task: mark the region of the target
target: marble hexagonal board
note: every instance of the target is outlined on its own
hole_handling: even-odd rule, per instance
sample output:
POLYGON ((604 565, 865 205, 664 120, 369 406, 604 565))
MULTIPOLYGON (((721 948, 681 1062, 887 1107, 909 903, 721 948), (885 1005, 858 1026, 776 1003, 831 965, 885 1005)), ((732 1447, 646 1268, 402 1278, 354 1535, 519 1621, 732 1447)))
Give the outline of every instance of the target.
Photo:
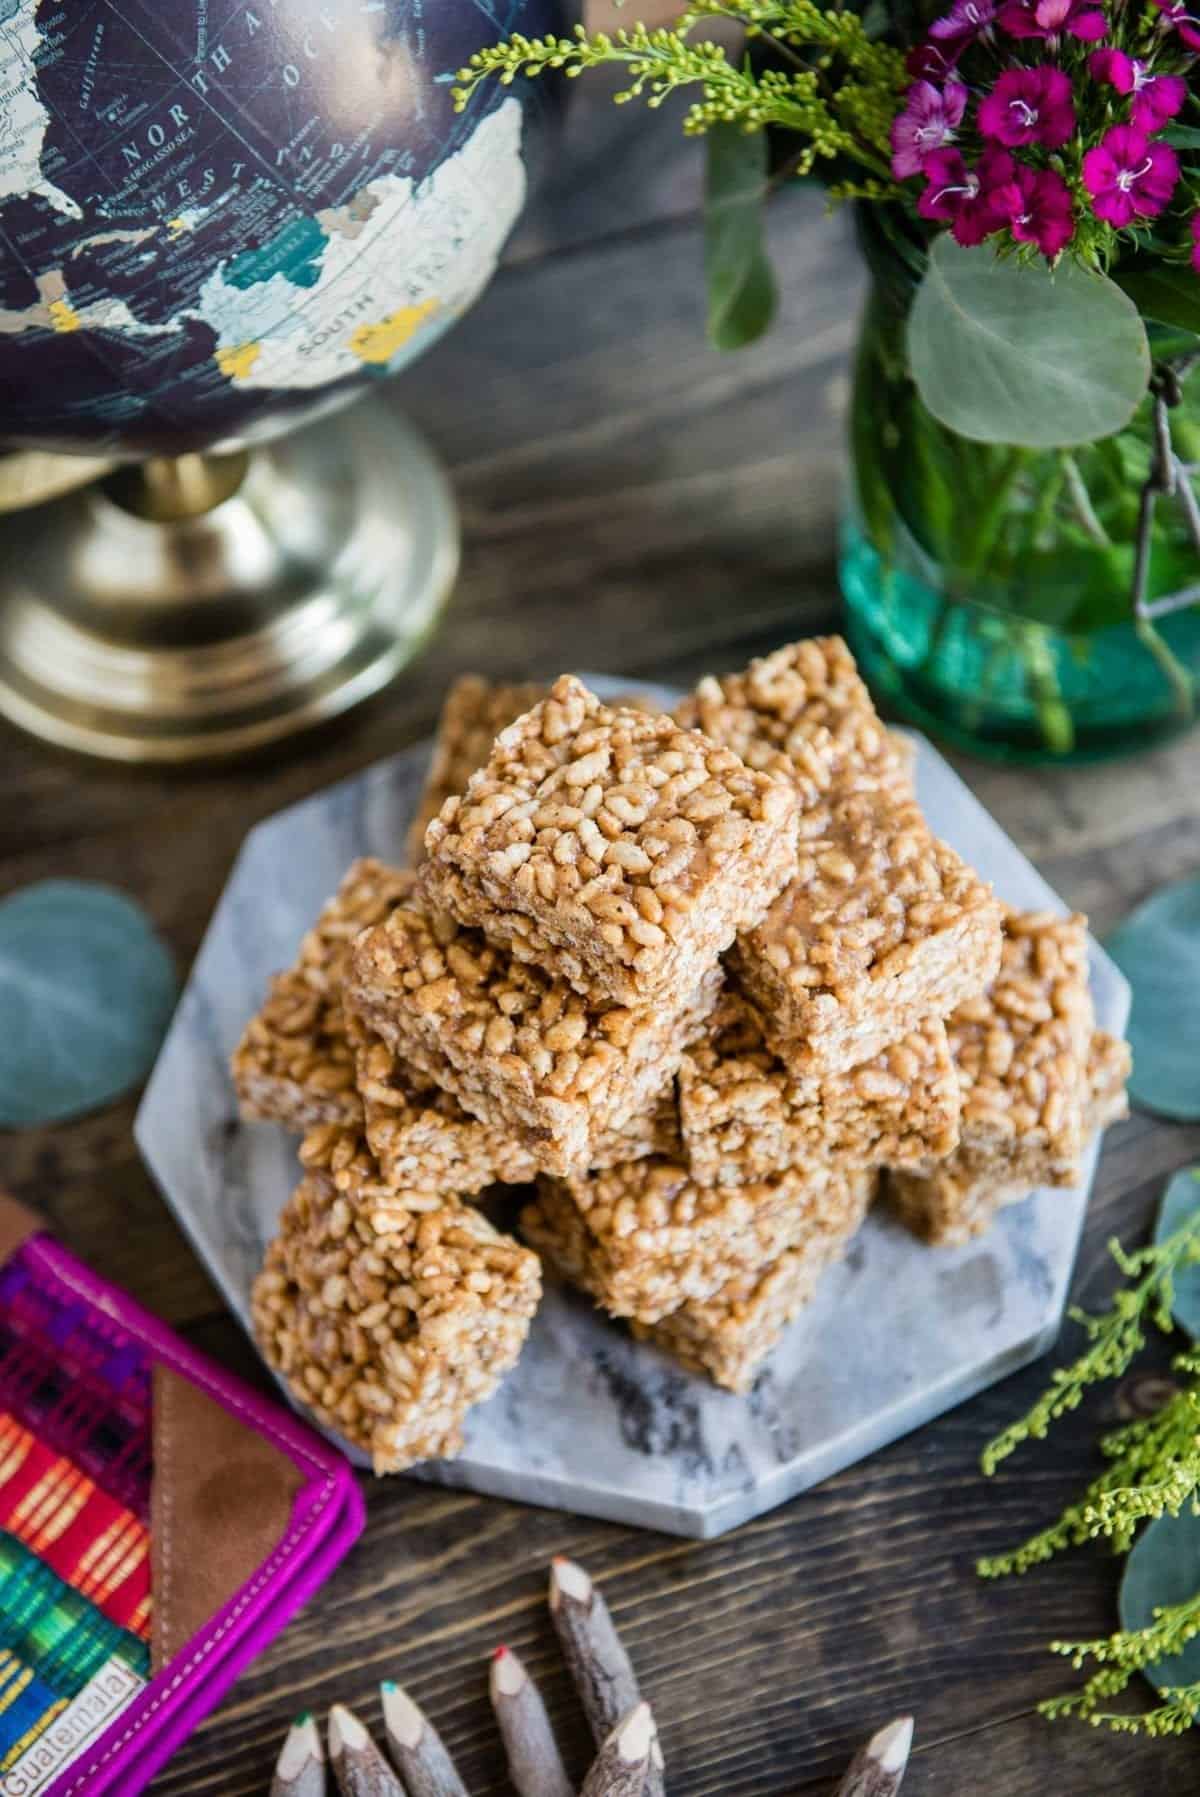
MULTIPOLYGON (((714 1536, 784 1501, 964 1400, 1043 1352, 1057 1334, 1095 1163, 1093 1147, 1081 1189, 1044 1193, 1004 1212, 987 1237, 959 1249, 926 1249, 879 1207, 743 1397, 722 1392, 607 1321, 583 1297, 550 1285, 520 1362, 493 1398, 469 1417, 461 1459, 423 1466, 418 1477, 691 1536, 714 1536)), ((274 1125, 240 1123, 226 1062, 271 973, 290 963, 301 937, 356 855, 398 861, 427 767, 429 744, 417 746, 264 821, 246 839, 211 923, 140 1110, 135 1130, 142 1153, 181 1223, 238 1317, 247 1324, 249 1288, 280 1209, 298 1177, 294 1140, 274 1125)), ((932 747, 917 739, 917 789, 931 824, 1012 903, 1063 910, 1063 904, 932 747)), ((1091 945, 1092 984, 1100 1026, 1122 1032, 1130 1003, 1122 976, 1095 943, 1091 945)), ((601 692, 628 691, 635 683, 595 679, 601 692)))

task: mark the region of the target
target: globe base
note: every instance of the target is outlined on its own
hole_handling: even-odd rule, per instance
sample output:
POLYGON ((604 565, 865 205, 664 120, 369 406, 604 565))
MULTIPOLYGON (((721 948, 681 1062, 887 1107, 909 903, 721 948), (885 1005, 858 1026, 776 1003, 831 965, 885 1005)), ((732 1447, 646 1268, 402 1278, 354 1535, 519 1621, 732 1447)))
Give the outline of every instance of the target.
POLYGON ((4 520, 0 544, 0 714, 61 747, 131 763, 174 763, 227 757, 264 745, 338 714, 380 689, 419 651, 453 585, 459 554, 457 515, 448 482, 423 440, 379 397, 235 460, 213 464, 207 483, 198 458, 117 472, 103 481, 4 520))

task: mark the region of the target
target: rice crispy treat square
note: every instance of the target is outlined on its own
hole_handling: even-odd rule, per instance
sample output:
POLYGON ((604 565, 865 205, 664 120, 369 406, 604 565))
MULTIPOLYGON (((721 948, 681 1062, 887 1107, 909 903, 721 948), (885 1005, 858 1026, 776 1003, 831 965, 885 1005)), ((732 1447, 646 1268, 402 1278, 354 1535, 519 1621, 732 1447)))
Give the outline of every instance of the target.
POLYGON ((407 841, 409 863, 415 866, 423 859, 425 830, 449 798, 462 795, 472 774, 487 762, 497 735, 546 696, 544 682, 493 683, 476 674, 465 674, 455 681, 447 694, 439 721, 430 770, 421 803, 409 829, 407 841))
POLYGON ((1095 1020, 1088 982, 1086 920, 1078 914, 1065 917, 1049 912, 1024 912, 1006 909, 1000 966, 988 990, 957 1008, 946 1027, 962 1097, 960 1152, 969 1155, 1002 1155, 1009 1164, 1028 1172, 1030 1184, 1074 1185, 1079 1177, 1079 1159, 1086 1136, 1085 1111, 1089 1096, 1088 1065, 1095 1020))
POLYGON ((651 1158, 563 1182, 540 1180, 537 1200, 522 1211, 519 1225, 524 1238, 611 1314, 654 1324, 686 1303, 708 1300, 736 1275, 760 1268, 840 1214, 845 1175, 825 1164, 738 1186, 699 1187, 680 1162, 651 1158))
POLYGON ((632 1322, 633 1334, 663 1349, 689 1370, 705 1375, 716 1384, 738 1393, 749 1390, 763 1361, 801 1309, 812 1300, 824 1272, 840 1258, 861 1225, 874 1194, 878 1176, 867 1170, 846 1173, 842 1182, 842 1204, 836 1214, 831 1204, 825 1225, 765 1268, 736 1276, 707 1301, 687 1303, 655 1325, 632 1322))
POLYGON ((901 780, 914 790, 917 755, 917 748, 914 738, 902 730, 888 729, 887 734, 889 746, 897 764, 901 780))
POLYGON ((593 1145, 590 1170, 601 1171, 613 1166, 654 1156, 680 1157, 683 1153, 676 1084, 673 1079, 648 1108, 632 1116, 619 1126, 600 1132, 593 1145))
POLYGON ((522 1184, 537 1176, 536 1160, 509 1126, 481 1120, 465 1110, 456 1097, 415 1072, 353 1013, 347 1015, 347 1030, 356 1052, 357 1079, 366 1142, 377 1165, 380 1183, 394 1190, 418 1190, 472 1195, 495 1183, 522 1184))
MULTIPOLYGON (((438 1210, 448 1202, 464 1201, 483 1191, 486 1179, 457 1189, 444 1177, 446 1162, 438 1161, 432 1170, 416 1165, 411 1179, 393 1178, 386 1174, 370 1143, 361 1121, 353 1124, 320 1124, 305 1132, 299 1146, 299 1158, 306 1181, 317 1191, 346 1198, 354 1216, 366 1216, 376 1233, 386 1233, 403 1225, 404 1219, 415 1212, 438 1210)), ((468 1178, 474 1170, 465 1156, 453 1167, 461 1167, 468 1178)))
POLYGON ((1130 1045, 1105 1030, 1093 1030, 1090 1038, 1080 1111, 1080 1135, 1077 1142, 1073 1124, 1053 1131, 1039 1124, 1029 1139, 1006 1138, 995 1128, 972 1137, 975 1146, 964 1145, 944 1164, 928 1173, 890 1173, 886 1190, 900 1220, 925 1241, 948 1248, 982 1234, 1002 1205, 1016 1204, 1044 1186, 1073 1186, 1081 1180, 1078 1156, 1087 1140, 1128 1113, 1125 1083, 1130 1073, 1130 1045))
POLYGON ((827 791, 836 783, 843 791, 880 786, 911 793, 912 744, 883 726, 845 640, 835 636, 800 640, 752 662, 744 671, 719 677, 708 675, 674 712, 677 720, 736 752, 748 766, 827 791))
POLYGON ((790 783, 747 768, 737 755, 659 714, 606 705, 569 674, 557 680, 546 699, 499 735, 487 765, 473 776, 462 799, 450 798, 427 830, 423 884, 430 903, 509 947, 515 957, 547 967, 589 996, 623 1004, 648 1005, 670 991, 693 988, 740 929, 760 920, 794 868, 798 798, 790 783))
POLYGON ((332 1196, 312 1180, 304 1180, 286 1205, 251 1294, 253 1328, 263 1356, 296 1398, 351 1445, 369 1454, 378 1475, 430 1458, 454 1456, 462 1447, 461 1422, 468 1409, 487 1398, 518 1357, 540 1297, 541 1279, 537 1256, 497 1232, 480 1212, 450 1199, 435 1209, 396 1213, 395 1226, 383 1234, 342 1195, 332 1196))
MULTIPOLYGON (((487 763, 497 734, 547 696, 549 688, 545 682, 492 683, 480 675, 468 674, 459 678, 449 690, 440 718, 427 783, 407 837, 408 860, 414 867, 424 859, 424 838, 428 826, 449 797, 462 796, 472 774, 487 763)), ((632 692, 617 699, 616 704, 642 710, 654 709, 643 696, 632 692)))
POLYGON ((249 1023, 231 1060, 231 1071, 244 1119, 277 1121, 299 1132, 317 1123, 355 1121, 362 1113, 355 1085, 355 1053, 347 1038, 340 991, 353 941, 363 929, 378 923, 412 890, 413 877, 369 858, 353 863, 339 889, 303 940, 294 967, 272 979, 265 1005, 249 1023))
POLYGON ((1129 1115, 1127 1082, 1132 1069, 1132 1057, 1129 1042, 1098 1029, 1093 1034, 1089 1051, 1088 1070, 1088 1097, 1085 1112, 1085 1127, 1088 1137, 1129 1115))
POLYGON ((912 792, 912 745, 882 724, 844 640, 832 637, 800 641, 750 664, 744 672, 703 681, 675 715, 736 751, 750 766, 795 779, 801 792, 800 869, 761 924, 741 934, 732 959, 746 993, 766 1015, 770 1044, 799 1075, 839 1072, 871 1057, 986 983, 999 941, 987 887, 929 832, 912 792), (814 806, 809 795, 815 787, 824 801, 814 806))
MULTIPOLYGON (((385 1043, 351 1015, 346 1022, 356 1047, 358 1088, 362 1102, 366 1141, 377 1164, 380 1183, 394 1189, 475 1194, 492 1184, 522 1184, 534 1180, 538 1170, 535 1158, 507 1125, 496 1126, 471 1115, 452 1094, 416 1077, 385 1043)), ((592 1146, 593 1165, 607 1165, 652 1154, 678 1152, 680 1142, 678 1111, 673 1084, 648 1107, 615 1129, 597 1135, 592 1146)))
MULTIPOLYGON (((1039 1175, 1028 1161, 1000 1150, 981 1150, 956 1153, 946 1165, 925 1176, 894 1173, 888 1175, 888 1193, 894 1210, 911 1231, 931 1245, 958 1246, 986 1231, 1000 1209, 1029 1198, 1036 1189, 1068 1182, 1039 1175)), ((1088 1060, 1088 1096, 1084 1114, 1085 1135, 1089 1138, 1128 1113, 1125 1084, 1131 1065, 1128 1043, 1100 1030, 1094 1033, 1088 1060)))
POLYGON ((742 989, 762 1015, 769 1045, 797 1076, 837 1073, 871 1059, 933 1018, 943 1017, 985 989, 996 973, 1001 949, 1001 908, 983 880, 931 832, 914 798, 887 787, 842 792, 803 814, 797 872, 761 922, 740 935, 728 962, 742 989))
POLYGON ((563 1175, 589 1165, 602 1138, 650 1110, 672 1082, 685 1047, 696 1038, 721 993, 721 969, 708 969, 692 988, 674 995, 672 1003, 637 1009, 596 1004, 539 968, 517 961, 501 946, 418 903, 404 903, 357 942, 345 988, 346 1007, 408 1065, 454 1096, 474 1116, 508 1133, 542 1171, 563 1175))
POLYGON ((700 1184, 744 1183, 824 1158, 847 1168, 878 1166, 923 1166, 950 1153, 957 1146, 960 1095, 945 1026, 935 1018, 858 1067, 824 1078, 795 1078, 766 1045, 756 1012, 733 994, 723 996, 709 1038, 684 1054, 679 1073, 679 1108, 685 1151, 694 1181, 700 1184))

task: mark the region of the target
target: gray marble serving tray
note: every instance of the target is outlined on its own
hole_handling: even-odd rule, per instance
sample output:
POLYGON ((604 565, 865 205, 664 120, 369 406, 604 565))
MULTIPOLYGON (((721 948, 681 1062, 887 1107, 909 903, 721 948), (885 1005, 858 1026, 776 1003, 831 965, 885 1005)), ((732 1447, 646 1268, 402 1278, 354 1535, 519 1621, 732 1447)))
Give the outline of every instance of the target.
MULTIPOLYGON (((775 1506, 964 1400, 1045 1351, 1057 1335, 1095 1163, 1093 1148, 1080 1190, 1042 1193, 1004 1213, 985 1239, 954 1251, 923 1249, 880 1207, 774 1352, 748 1396, 722 1393, 606 1321, 581 1296, 550 1287, 517 1369, 467 1423, 465 1453, 455 1462, 426 1464, 418 1475, 441 1483, 692 1536, 715 1536, 775 1506)), ((234 1312, 247 1325, 249 1287, 297 1171, 294 1141, 276 1126, 239 1122, 227 1060, 271 973, 290 963, 301 937, 353 858, 365 853, 396 862, 424 779, 430 745, 422 744, 270 818, 250 833, 219 902, 138 1115, 135 1134, 149 1167, 234 1312)), ((917 785, 931 824, 1016 905, 1065 909, 1060 900, 928 742, 917 738, 917 785)), ((1091 944, 1092 981, 1099 1023, 1120 1033, 1129 1011, 1128 985, 1095 942, 1091 944)), ((637 684, 594 679, 602 692, 637 684)))

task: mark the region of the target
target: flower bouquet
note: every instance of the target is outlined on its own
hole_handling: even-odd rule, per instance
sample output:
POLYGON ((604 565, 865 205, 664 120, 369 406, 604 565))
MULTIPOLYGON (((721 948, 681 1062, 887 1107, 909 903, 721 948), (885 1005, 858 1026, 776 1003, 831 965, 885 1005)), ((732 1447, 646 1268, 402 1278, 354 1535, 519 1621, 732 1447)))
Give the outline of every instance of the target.
POLYGON ((670 30, 635 24, 614 33, 509 41, 477 53, 459 76, 460 105, 483 80, 623 63, 630 81, 618 98, 660 105, 678 89, 691 90, 683 130, 708 138, 706 241, 710 334, 720 348, 737 348, 765 330, 776 303, 762 220, 766 199, 798 178, 820 178, 834 200, 853 201, 872 281, 860 342, 850 426, 853 471, 842 527, 841 567, 851 632, 866 670, 902 710, 979 749, 1026 756, 1112 753, 1192 720, 1200 665, 1200 516, 1191 475, 1200 458, 1200 382, 1188 384, 1200 347, 1200 25, 1183 0, 949 0, 868 0, 822 7, 809 0, 695 0, 670 30), (744 28, 743 55, 705 35, 716 19, 744 28))

